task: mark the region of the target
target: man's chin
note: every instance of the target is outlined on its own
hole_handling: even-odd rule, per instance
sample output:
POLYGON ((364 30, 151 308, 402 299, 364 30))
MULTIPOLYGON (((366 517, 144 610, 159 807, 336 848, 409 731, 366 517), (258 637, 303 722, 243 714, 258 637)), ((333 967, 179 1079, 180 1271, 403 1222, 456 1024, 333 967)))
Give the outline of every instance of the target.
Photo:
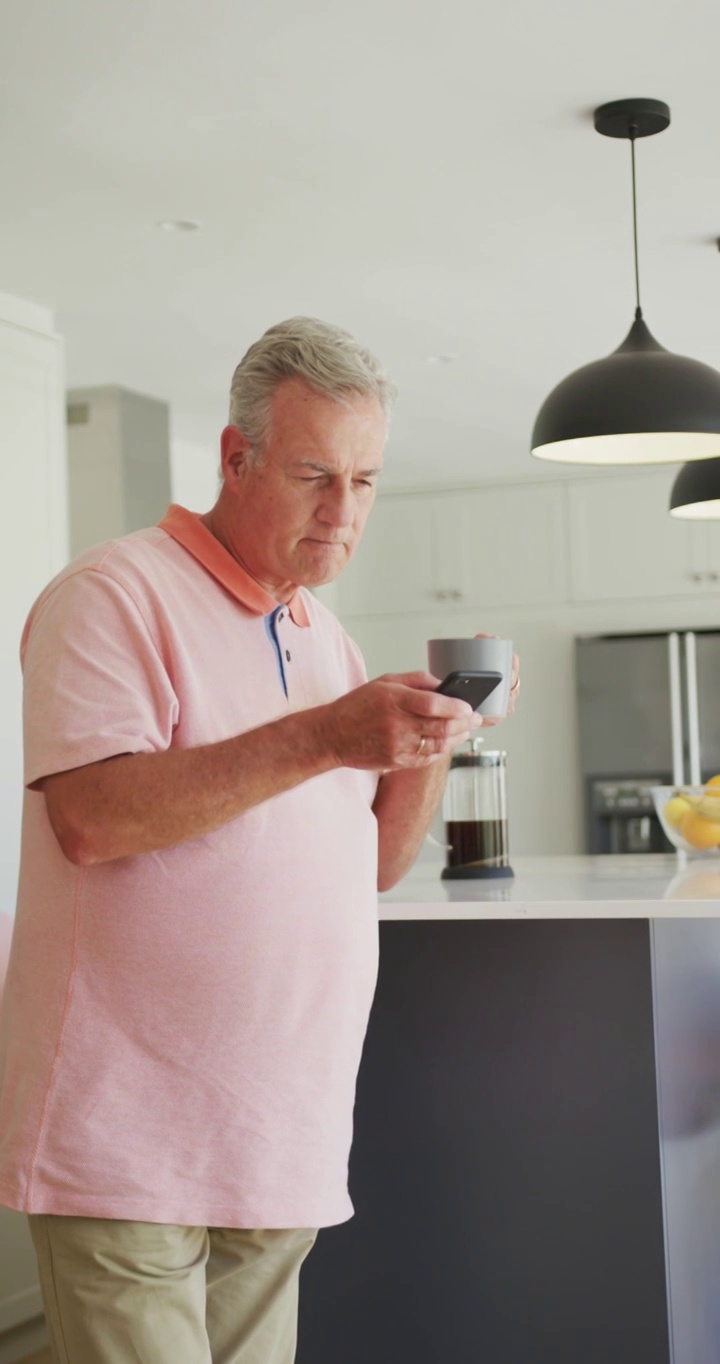
POLYGON ((310 588, 320 587, 332 583, 341 573, 344 565, 340 565, 333 570, 322 572, 319 570, 314 571, 308 568, 306 571, 298 575, 297 580, 298 585, 310 588))
POLYGON ((351 556, 347 545, 337 545, 325 547, 314 542, 308 542, 309 553, 302 556, 302 562, 299 568, 297 580, 300 585, 310 588, 329 584, 337 578, 346 566, 351 556))

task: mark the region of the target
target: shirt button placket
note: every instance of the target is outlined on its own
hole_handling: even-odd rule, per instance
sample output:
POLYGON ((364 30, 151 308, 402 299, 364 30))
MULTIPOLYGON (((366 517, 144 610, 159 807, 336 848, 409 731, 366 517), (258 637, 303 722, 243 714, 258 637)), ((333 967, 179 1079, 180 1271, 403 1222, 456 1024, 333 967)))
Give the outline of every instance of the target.
MULTIPOLYGON (((286 645, 283 636, 284 632, 282 632, 278 629, 278 644, 282 656, 288 703, 292 698, 292 679, 290 670, 288 666, 291 662, 291 651, 286 645)), ((278 628, 288 615, 284 609, 278 616, 278 628)))

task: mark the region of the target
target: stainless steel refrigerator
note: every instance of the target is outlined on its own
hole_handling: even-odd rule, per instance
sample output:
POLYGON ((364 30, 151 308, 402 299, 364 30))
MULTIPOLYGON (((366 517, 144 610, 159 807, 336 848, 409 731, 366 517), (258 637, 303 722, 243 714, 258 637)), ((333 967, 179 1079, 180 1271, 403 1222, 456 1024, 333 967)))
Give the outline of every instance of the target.
POLYGON ((596 853, 671 851, 655 814, 649 788, 658 784, 699 783, 720 772, 720 629, 625 635, 586 636, 576 639, 576 667, 587 852, 596 853))

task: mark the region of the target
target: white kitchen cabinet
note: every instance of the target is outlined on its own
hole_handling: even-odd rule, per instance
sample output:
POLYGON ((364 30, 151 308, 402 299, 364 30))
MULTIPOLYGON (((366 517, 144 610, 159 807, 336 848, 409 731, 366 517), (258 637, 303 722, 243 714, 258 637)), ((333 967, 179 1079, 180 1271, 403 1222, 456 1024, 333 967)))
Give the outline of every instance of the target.
POLYGON ((360 549, 337 583, 337 609, 342 616, 420 613, 439 608, 449 613, 466 607, 529 606, 564 599, 567 594, 562 520, 563 510, 561 485, 517 485, 458 492, 392 495, 379 499, 371 514, 360 549))
POLYGON ((707 595, 708 591, 717 591, 720 581, 708 576, 714 571, 720 572, 720 538, 709 537, 707 526, 672 518, 667 511, 674 472, 664 469, 584 480, 566 485, 572 599, 577 602, 707 595))
POLYGON ((341 616, 388 614, 426 611, 440 600, 453 600, 462 589, 462 546, 459 541, 459 526, 453 527, 449 514, 447 494, 380 497, 371 513, 360 548, 338 582, 337 603, 341 616))
POLYGON ((720 521, 699 521, 690 523, 693 549, 693 581, 700 592, 720 592, 720 521))
POLYGON ((453 521, 460 527, 464 559, 462 586, 463 602, 472 607, 528 607, 567 600, 567 590, 563 516, 563 492, 561 484, 529 484, 510 486, 490 487, 457 497, 453 521))

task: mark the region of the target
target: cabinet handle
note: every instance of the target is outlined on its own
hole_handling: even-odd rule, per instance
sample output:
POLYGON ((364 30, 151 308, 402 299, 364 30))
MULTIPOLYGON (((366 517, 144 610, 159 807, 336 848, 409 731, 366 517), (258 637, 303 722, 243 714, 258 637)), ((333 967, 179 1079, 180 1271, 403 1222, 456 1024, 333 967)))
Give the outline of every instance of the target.
POLYGON ((437 590, 434 594, 436 599, 440 601, 447 600, 448 596, 448 592, 444 590, 437 590))
POLYGON ((716 571, 711 571, 707 576, 709 580, 715 582, 720 581, 720 572, 716 571))
POLYGON ((445 601, 450 600, 457 601, 462 600, 464 595, 462 591, 458 589, 448 589, 444 590, 436 590, 434 594, 435 598, 440 601, 445 601))
POLYGON ((700 572, 693 572, 688 575, 692 581, 697 583, 702 582, 704 575, 700 572))
POLYGON ((463 591, 456 589, 451 591, 450 595, 452 599, 457 601, 463 599, 463 591))

